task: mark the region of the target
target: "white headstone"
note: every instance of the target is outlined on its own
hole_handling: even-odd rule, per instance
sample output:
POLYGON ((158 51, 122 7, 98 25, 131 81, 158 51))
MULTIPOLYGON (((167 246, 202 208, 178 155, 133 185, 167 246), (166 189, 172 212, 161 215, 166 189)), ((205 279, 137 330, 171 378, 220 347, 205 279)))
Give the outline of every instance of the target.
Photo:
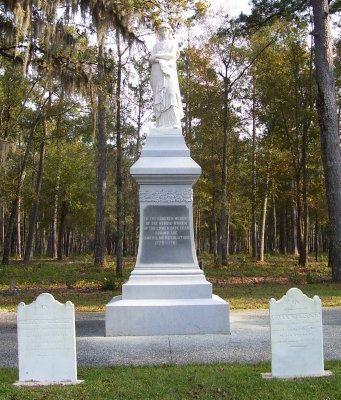
POLYGON ((25 384, 25 382, 36 382, 41 384, 60 383, 77 383, 76 347, 75 334, 75 328, 74 305, 69 301, 64 304, 58 303, 51 294, 43 293, 38 296, 36 300, 29 305, 25 305, 23 302, 18 305, 17 312, 18 345, 19 365, 19 384, 25 384))
POLYGON ((324 376, 324 370, 323 343, 322 322, 322 309, 320 297, 316 296, 312 299, 303 294, 302 291, 296 288, 291 288, 283 298, 277 301, 272 298, 269 303, 270 309, 271 344, 272 356, 272 377, 279 378, 287 378, 317 376, 324 376))

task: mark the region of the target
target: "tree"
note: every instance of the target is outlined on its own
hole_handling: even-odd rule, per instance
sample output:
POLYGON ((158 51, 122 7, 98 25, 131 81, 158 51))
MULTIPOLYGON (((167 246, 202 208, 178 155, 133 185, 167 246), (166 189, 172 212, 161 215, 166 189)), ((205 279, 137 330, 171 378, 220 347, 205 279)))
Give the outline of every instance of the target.
MULTIPOLYGON (((336 100, 333 54, 330 21, 329 0, 314 0, 310 2, 304 0, 299 2, 288 0, 275 1, 269 0, 260 2, 253 0, 253 13, 250 18, 242 17, 253 27, 271 22, 277 18, 293 18, 305 11, 310 3, 312 7, 314 27, 312 34, 314 38, 315 50, 316 81, 318 90, 316 105, 320 128, 321 153, 324 169, 326 193, 328 205, 330 242, 329 255, 329 263, 332 269, 332 277, 334 281, 341 281, 341 155, 340 140, 338 130, 338 116, 336 100)), ((334 8, 339 11, 338 7, 334 8)))
POLYGON ((341 281, 341 153, 340 138, 338 128, 338 116, 336 100, 333 54, 332 39, 330 27, 330 21, 329 4, 328 0, 311 0, 313 10, 314 22, 314 31, 316 78, 318 90, 316 105, 319 119, 321 143, 321 151, 324 169, 329 217, 329 233, 330 237, 329 262, 332 269, 332 277, 334 281, 341 281))
POLYGON ((186 137, 187 143, 190 147, 192 157, 201 165, 203 173, 198 182, 194 194, 194 207, 195 233, 198 254, 202 251, 205 237, 205 228, 209 225, 210 237, 210 247, 213 253, 215 266, 218 266, 218 244, 219 222, 217 217, 220 209, 218 198, 221 186, 221 162, 222 128, 221 120, 222 112, 222 104, 221 87, 218 76, 214 68, 214 62, 211 57, 213 52, 207 42, 201 45, 188 47, 185 52, 181 54, 180 66, 179 70, 180 76, 181 93, 186 93, 186 113, 185 118, 188 122, 188 131, 186 137), (191 60, 189 73, 188 59, 191 60), (206 214, 210 222, 206 222, 206 214))
POLYGON ((223 130, 222 158, 221 175, 221 202, 220 225, 220 244, 222 265, 227 265, 228 261, 228 217, 227 213, 228 207, 228 147, 230 126, 231 108, 231 95, 235 85, 243 74, 240 74, 240 52, 238 49, 238 32, 231 21, 226 21, 224 28, 220 28, 215 36, 211 39, 215 46, 221 64, 221 68, 219 72, 223 82, 223 108, 222 112, 223 130), (228 23, 229 27, 225 27, 228 23))
MULTIPOLYGON (((57 22, 58 7, 59 2, 44 3, 38 4, 34 2, 17 1, 11 2, 3 1, 2 17, 0 25, 0 54, 5 58, 12 61, 14 65, 21 65, 23 77, 28 76, 27 81, 32 81, 32 86, 22 104, 22 109, 17 115, 16 125, 20 125, 23 119, 23 108, 29 109, 26 104, 31 98, 33 89, 46 73, 51 78, 56 72, 62 79, 62 84, 70 87, 70 83, 80 82, 80 76, 84 77, 83 68, 75 68, 75 60, 79 54, 76 42, 82 42, 81 34, 65 29, 65 25, 57 22), (70 80, 70 70, 72 74, 72 80, 70 80), (29 68, 29 64, 32 68, 32 73, 29 68), (76 41, 73 34, 77 35, 76 41)), ((41 116, 32 118, 31 126, 24 157, 20 161, 17 188, 15 198, 7 225, 3 259, 4 264, 9 262, 9 246, 12 241, 14 222, 20 216, 20 198, 25 178, 27 162, 36 129, 40 123, 41 116)), ((29 242, 33 241, 33 234, 31 229, 29 242)), ((19 238, 20 227, 17 227, 17 235, 19 238)), ((34 206, 32 217, 36 212, 34 206)), ((19 143, 23 140, 20 135, 19 143)))
POLYGON ((29 264, 33 243, 34 233, 37 217, 39 203, 42 184, 44 164, 46 139, 47 133, 47 123, 45 118, 44 123, 44 134, 42 138, 41 137, 41 142, 39 148, 39 164, 38 171, 35 188, 35 198, 31 210, 29 224, 28 237, 27 235, 24 257, 23 261, 25 265, 29 264))
MULTIPOLYGON (((4 244, 2 264, 8 264, 9 260, 10 248, 12 239, 14 224, 17 217, 21 194, 23 187, 26 174, 26 169, 27 163, 34 137, 35 133, 42 118, 44 108, 47 102, 47 99, 42 99, 40 106, 33 116, 33 121, 31 121, 31 125, 24 156, 20 163, 19 175, 17 185, 16 191, 10 215, 8 220, 5 237, 4 244)), ((41 185, 41 181, 37 186, 37 191, 40 191, 41 185)), ((44 151, 44 146, 43 144, 41 154, 43 157, 44 151)), ((37 211, 33 210, 33 214, 37 211)), ((42 180, 42 174, 41 177, 42 180)))
POLYGON ((257 148, 256 125, 256 86, 255 82, 256 78, 254 73, 252 79, 252 210, 251 233, 251 239, 252 255, 254 259, 257 259, 258 255, 257 230, 257 167, 257 152, 256 154, 257 148))
MULTIPOLYGON (((95 247, 94 262, 95 266, 104 267, 106 264, 106 259, 105 255, 106 251, 105 230, 106 196, 106 189, 107 147, 107 118, 108 96, 105 78, 105 68, 106 64, 105 49, 106 36, 105 25, 98 26, 98 74, 97 97, 97 168, 97 186, 96 209, 95 247)), ((95 17, 99 18, 99 14, 95 17)))
MULTIPOLYGON (((21 196, 25 178, 27 161, 30 153, 33 140, 34 132, 36 128, 35 123, 33 123, 34 128, 26 130, 22 123, 22 118, 29 118, 25 110, 29 96, 37 81, 33 82, 31 88, 29 81, 21 76, 17 67, 5 62, 3 63, 4 71, 0 83, 1 108, 0 129, 1 134, 0 138, 2 145, 1 164, 0 168, 5 172, 10 146, 15 146, 18 142, 18 156, 16 160, 17 166, 14 181, 16 181, 15 188, 13 188, 14 196, 6 199, 8 204, 12 199, 12 204, 8 206, 10 213, 3 235, 3 253, 2 264, 8 264, 9 260, 11 246, 15 229, 17 230, 17 238, 20 238, 20 228, 18 223, 18 219, 21 200, 21 196), (24 154, 21 153, 24 147, 24 154)), ((5 220, 1 222, 5 227, 5 220)))
POLYGON ((123 258, 124 236, 124 224, 123 185, 122 162, 123 155, 122 142, 121 106, 122 86, 122 74, 123 64, 122 60, 123 52, 121 48, 120 34, 118 30, 116 32, 116 41, 118 62, 117 63, 117 79, 115 99, 116 111, 116 122, 115 126, 116 136, 116 223, 117 233, 116 256, 116 276, 123 276, 123 258))

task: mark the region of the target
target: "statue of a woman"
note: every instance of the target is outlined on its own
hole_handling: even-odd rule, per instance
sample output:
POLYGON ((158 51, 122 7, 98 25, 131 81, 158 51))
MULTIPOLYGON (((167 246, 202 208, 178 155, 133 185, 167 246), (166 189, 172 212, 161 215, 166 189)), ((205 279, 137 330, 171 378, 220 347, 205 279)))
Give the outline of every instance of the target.
POLYGON ((183 116, 183 112, 178 80, 176 63, 179 53, 177 42, 172 37, 172 30, 170 26, 165 23, 159 26, 158 33, 158 41, 153 47, 150 59, 151 67, 151 84, 153 92, 153 101, 154 111, 156 118, 156 127, 169 127, 180 128, 183 116))

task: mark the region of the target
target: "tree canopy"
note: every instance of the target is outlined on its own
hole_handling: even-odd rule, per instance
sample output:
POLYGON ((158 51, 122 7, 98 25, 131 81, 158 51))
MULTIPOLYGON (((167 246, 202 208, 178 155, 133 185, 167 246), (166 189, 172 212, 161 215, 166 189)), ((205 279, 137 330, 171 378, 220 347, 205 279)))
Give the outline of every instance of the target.
MULTIPOLYGON (((165 1, 37 1, 0 1, 0 246, 5 264, 13 257, 29 259, 31 254, 62 258, 94 253, 98 265, 105 265, 105 256, 136 255, 138 231, 138 189, 129 174, 129 168, 138 157, 149 126, 153 124, 148 67, 150 43, 144 39, 161 20, 170 21, 180 42, 179 77, 184 106, 183 132, 193 158, 201 165, 203 172, 195 188, 194 216, 197 251, 211 253, 216 265, 227 264, 230 253, 249 253, 261 261, 263 252, 297 253, 300 265, 307 265, 310 253, 330 252, 334 280, 341 280, 341 249, 336 238, 339 227, 337 199, 333 193, 340 175, 330 175, 328 154, 334 154, 333 162, 338 166, 340 117, 340 41, 338 37, 330 39, 332 53, 323 55, 318 39, 330 33, 317 32, 319 7, 304 1, 253 0, 251 14, 235 19, 225 15, 215 15, 205 2, 165 1), (332 132, 327 129, 328 115, 322 100, 327 99, 323 86, 324 75, 319 78, 326 59, 335 84, 327 94, 334 93, 336 116, 332 132), (328 145, 332 136, 334 145, 328 145)), ((336 1, 329 3, 330 12, 339 12, 340 4, 336 1)))

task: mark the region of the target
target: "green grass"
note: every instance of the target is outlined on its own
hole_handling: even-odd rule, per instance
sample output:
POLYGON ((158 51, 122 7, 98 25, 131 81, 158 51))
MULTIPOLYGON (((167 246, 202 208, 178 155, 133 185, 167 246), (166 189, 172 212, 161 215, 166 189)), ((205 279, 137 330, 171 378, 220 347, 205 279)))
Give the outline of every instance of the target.
POLYGON ((30 266, 24 266, 17 261, 8 266, 0 266, 0 312, 11 311, 15 311, 17 304, 22 301, 28 304, 34 300, 39 294, 45 291, 53 294, 55 298, 62 302, 69 300, 73 302, 76 306, 76 311, 103 311, 106 303, 115 295, 120 294, 122 284, 128 277, 134 265, 134 261, 127 258, 125 264, 125 272, 123 278, 115 278, 115 263, 109 262, 106 268, 95 268, 90 262, 77 260, 62 262, 46 260, 34 260, 30 266))
MULTIPOLYGON (((109 262, 106 268, 96 268, 89 262, 81 262, 78 260, 59 262, 61 261, 41 260, 33 260, 30 266, 25 266, 17 260, 8 266, 0 266, 0 287, 7 288, 12 284, 31 287, 36 285, 43 286, 58 286, 63 285, 68 288, 77 287, 85 287, 92 288, 100 287, 105 284, 108 280, 113 278, 115 274, 115 263, 109 262)), ((127 277, 134 265, 134 260, 127 258, 125 261, 125 276, 127 277)), ((117 284, 121 281, 117 279, 117 284)))
POLYGON ((341 396, 341 362, 327 362, 325 368, 333 371, 333 376, 324 378, 285 380, 266 380, 261 378, 260 374, 264 372, 270 372, 270 363, 264 363, 253 365, 215 365, 185 366, 169 365, 154 367, 143 367, 79 368, 78 372, 79 378, 84 380, 83 384, 75 386, 61 387, 20 388, 11 386, 18 379, 16 369, 0 369, 0 400, 89 400, 155 400, 202 399, 259 400, 339 400, 341 396))
POLYGON ((292 287, 299 287, 304 293, 310 297, 317 295, 322 299, 322 303, 324 307, 341 307, 341 285, 339 284, 323 283, 325 284, 290 284, 286 285, 276 284, 265 284, 246 286, 222 287, 216 286, 213 292, 223 298, 230 303, 231 309, 261 309, 268 308, 268 305, 270 298, 280 299, 292 287))
MULTIPOLYGON (((259 263, 244 255, 231 256, 228 267, 213 268, 212 256, 204 253, 202 257, 205 267, 205 274, 208 280, 213 283, 214 292, 229 302, 232 309, 268 308, 268 300, 272 297, 278 299, 284 295, 290 287, 298 287, 310 297, 316 294, 320 296, 324 306, 341 306, 341 283, 331 283, 331 272, 327 265, 326 255, 321 255, 317 261, 310 258, 308 267, 300 269, 294 256, 272 255, 267 256, 264 263, 259 263)), ((113 296, 121 293, 121 284, 127 280, 135 262, 132 258, 125 258, 124 275, 121 279, 115 278, 115 262, 109 262, 106 268, 95 268, 91 263, 91 259, 68 260, 61 262, 38 259, 33 261, 30 266, 25 267, 18 261, 14 261, 7 267, 0 266, 0 311, 15 311, 17 304, 22 301, 28 304, 34 300, 38 294, 44 291, 51 292, 61 303, 70 300, 76 305, 76 311, 104 311, 104 306, 113 296)))
MULTIPOLYGON (((270 372, 271 368, 269 363, 253 365, 219 365, 187 366, 167 365, 155 367, 78 368, 79 379, 86 380, 82 385, 67 387, 13 388, 12 383, 18 379, 16 369, 0 369, 0 400, 108 400, 200 399, 271 400, 341 400, 341 362, 326 362, 326 369, 332 370, 334 375, 328 378, 285 380, 265 380, 260 377, 261 372, 270 372)), ((268 256, 265 263, 260 264, 247 257, 235 256, 231 258, 228 267, 213 268, 211 257, 204 255, 206 277, 213 283, 215 293, 228 300, 233 309, 267 308, 269 299, 282 297, 291 286, 299 287, 310 297, 317 294, 321 297, 324 306, 341 306, 341 285, 331 282, 330 273, 325 257, 315 262, 311 260, 308 268, 299 268, 295 258, 288 256, 268 256)), ((75 260, 64 262, 36 260, 28 267, 24 267, 18 262, 14 262, 9 266, 0 268, 0 311, 14 311, 19 301, 31 302, 43 291, 51 292, 61 303, 70 300, 75 304, 77 311, 103 311, 105 305, 112 296, 121 292, 121 285, 128 278, 135 261, 127 258, 123 279, 114 279, 115 263, 110 263, 106 269, 94 268, 88 260, 75 260)))

